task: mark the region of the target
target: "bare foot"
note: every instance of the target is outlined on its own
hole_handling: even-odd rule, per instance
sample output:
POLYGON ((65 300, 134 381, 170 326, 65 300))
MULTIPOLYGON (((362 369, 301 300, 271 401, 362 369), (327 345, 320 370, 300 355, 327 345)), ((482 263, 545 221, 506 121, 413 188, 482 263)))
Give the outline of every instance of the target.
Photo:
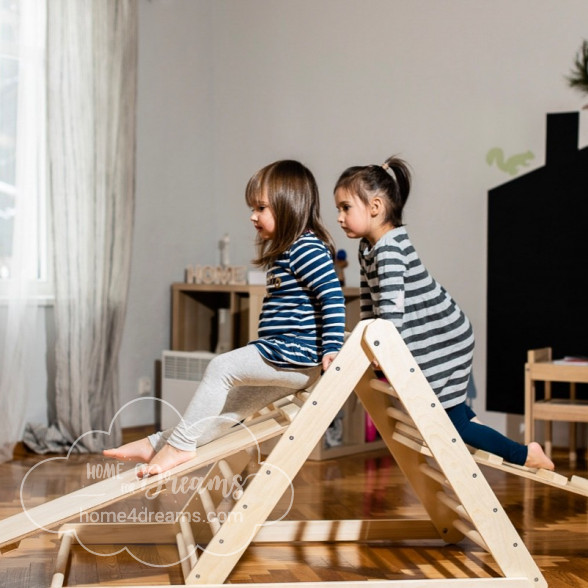
POLYGON ((142 478, 162 473, 191 459, 196 456, 196 451, 186 451, 178 449, 166 443, 162 449, 156 453, 149 463, 137 472, 137 477, 142 478))
POLYGON ((109 449, 103 451, 103 456, 110 457, 123 461, 149 462, 156 454, 147 437, 121 446, 117 448, 109 449))
POLYGON ((536 442, 532 442, 528 444, 528 453, 525 465, 527 467, 539 469, 540 468, 550 470, 554 470, 554 464, 547 456, 544 452, 540 444, 536 442))

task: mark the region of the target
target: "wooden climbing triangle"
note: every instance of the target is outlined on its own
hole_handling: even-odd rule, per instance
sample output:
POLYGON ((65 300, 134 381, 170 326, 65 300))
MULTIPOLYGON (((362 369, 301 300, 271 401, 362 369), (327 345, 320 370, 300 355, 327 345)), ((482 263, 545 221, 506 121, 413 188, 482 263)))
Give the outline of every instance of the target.
POLYGON ((437 588, 478 585, 488 588, 503 586, 513 588, 547 587, 546 581, 480 470, 478 463, 498 468, 588 496, 588 480, 578 479, 564 482, 555 475, 503 463, 498 457, 478 452, 472 454, 458 434, 395 327, 385 320, 360 321, 331 366, 312 391, 289 396, 243 426, 200 448, 196 458, 161 475, 139 481, 132 470, 73 493, 0 521, 0 546, 15 546, 19 540, 42 529, 51 529, 61 524, 62 546, 58 553, 54 587, 63 586, 70 544, 75 541, 85 545, 112 544, 114 535, 120 544, 149 543, 176 543, 186 585, 217 585, 226 582, 237 563, 252 542, 358 541, 439 538, 453 545, 466 537, 492 555, 502 576, 494 578, 415 580, 407 579, 354 582, 353 586, 404 588, 429 586, 437 588), (339 410, 354 391, 371 417, 388 448, 426 510, 429 518, 414 520, 401 519, 338 521, 268 521, 271 513, 339 410), (177 520, 148 525, 69 522, 82 512, 90 512, 144 492, 160 492, 165 484, 206 465, 208 471, 182 508, 177 520), (266 459, 260 459, 258 444, 272 438, 277 441, 266 459), (390 384, 374 379, 371 367, 375 359, 390 384), (195 521, 194 512, 207 514, 195 521))

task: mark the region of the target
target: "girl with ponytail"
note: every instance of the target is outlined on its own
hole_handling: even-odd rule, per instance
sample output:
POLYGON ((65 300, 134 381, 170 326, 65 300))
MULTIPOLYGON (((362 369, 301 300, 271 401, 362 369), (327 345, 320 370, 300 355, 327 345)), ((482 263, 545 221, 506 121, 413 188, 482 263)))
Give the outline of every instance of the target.
POLYGON ((468 318, 445 289, 431 276, 421 261, 410 240, 403 222, 403 210, 410 192, 411 176, 407 163, 396 157, 390 157, 381 165, 354 166, 343 171, 334 189, 339 224, 348 237, 359 239, 360 285, 360 319, 381 318, 393 322, 463 440, 473 447, 493 453, 512 463, 534 468, 554 469, 554 465, 537 442, 532 442, 525 446, 480 423, 472 409, 466 403, 467 384, 470 378, 474 346, 473 330, 468 318))

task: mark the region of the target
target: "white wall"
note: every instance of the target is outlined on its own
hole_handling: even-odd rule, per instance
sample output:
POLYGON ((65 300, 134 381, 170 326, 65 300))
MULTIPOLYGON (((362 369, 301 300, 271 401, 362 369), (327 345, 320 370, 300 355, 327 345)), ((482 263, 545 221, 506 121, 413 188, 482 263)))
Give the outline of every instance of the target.
MULTIPOLYGON (((225 231, 231 234, 231 262, 247 263, 253 254, 253 235, 243 197, 245 182, 259 167, 282 157, 300 158, 315 172, 322 194, 323 214, 338 244, 346 249, 352 262, 347 271, 349 285, 357 284, 356 243, 347 241, 336 225, 331 191, 338 174, 349 165, 380 162, 395 152, 408 160, 416 176, 405 219, 413 241, 432 273, 450 290, 472 320, 478 341, 474 369, 478 393, 474 406, 484 420, 506 432, 507 417, 484 411, 485 379, 486 191, 512 178, 485 163, 486 151, 495 146, 503 148, 507 156, 530 150, 536 155, 529 169, 543 166, 546 112, 578 110, 588 99, 569 89, 564 79, 586 34, 588 4, 583 0, 332 0, 154 0, 140 2, 140 43, 136 221, 129 307, 121 357, 121 401, 134 399, 138 377, 153 374, 153 362, 169 344, 170 283, 181 280, 187 264, 217 262, 217 241, 225 231)), ((152 407, 140 407, 125 416, 125 425, 151 422, 152 407)), ((586 116, 582 116, 582 146, 588 143, 586 116)))

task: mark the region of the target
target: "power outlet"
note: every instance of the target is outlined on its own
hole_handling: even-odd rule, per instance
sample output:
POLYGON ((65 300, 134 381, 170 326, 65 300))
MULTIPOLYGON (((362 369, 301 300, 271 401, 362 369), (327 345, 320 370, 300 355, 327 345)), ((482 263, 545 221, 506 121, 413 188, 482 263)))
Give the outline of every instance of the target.
POLYGON ((147 397, 152 395, 152 388, 151 377, 145 376, 138 379, 138 397, 147 397))

